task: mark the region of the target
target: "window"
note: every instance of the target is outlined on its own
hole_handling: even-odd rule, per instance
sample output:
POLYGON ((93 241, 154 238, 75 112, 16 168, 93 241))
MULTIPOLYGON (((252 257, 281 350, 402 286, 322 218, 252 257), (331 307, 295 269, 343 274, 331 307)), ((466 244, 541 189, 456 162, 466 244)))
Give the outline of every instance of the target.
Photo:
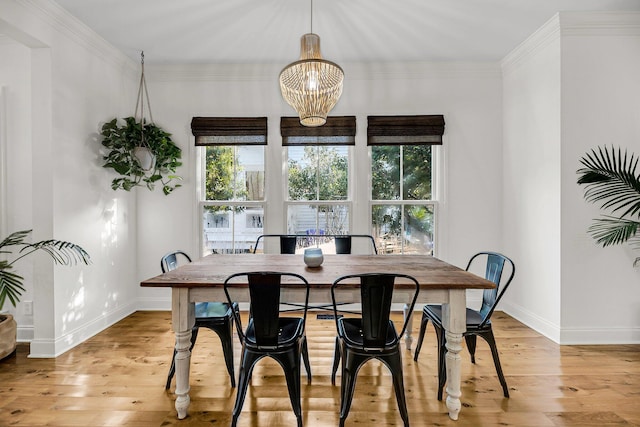
POLYGON ((329 117, 326 124, 320 127, 304 127, 299 124, 298 118, 286 117, 281 118, 281 131, 283 143, 287 150, 287 234, 349 234, 351 204, 349 189, 350 146, 355 144, 355 116, 347 117, 329 117))
POLYGON ((194 117, 192 121, 192 131, 195 137, 195 145, 201 147, 201 174, 200 207, 202 226, 202 254, 250 252, 258 236, 263 233, 264 215, 265 161, 265 147, 267 140, 267 118, 226 118, 194 117))
MULTIPOLYGON (((269 148, 274 155, 280 149, 284 157, 283 169, 277 168, 272 182, 278 183, 281 170, 284 186, 269 186, 267 196, 265 182, 269 180, 265 166, 267 135, 267 118, 225 118, 195 117, 192 122, 192 129, 199 152, 199 218, 202 254, 251 252, 258 236, 265 233, 324 235, 366 233, 374 235, 379 253, 404 254, 408 253, 433 254, 437 243, 437 187, 432 178, 444 129, 443 116, 368 116, 367 141, 369 156, 354 157, 356 126, 355 116, 329 117, 327 123, 320 127, 302 127, 297 117, 282 117, 280 123, 282 149, 278 143, 269 148), (267 207, 266 199, 284 200, 284 204, 273 202, 267 207), (362 180, 355 187, 350 179, 362 180), (370 191, 354 191, 369 186, 370 191)), ((335 247, 329 237, 316 239, 298 239, 300 252, 305 245, 321 245, 329 254, 335 247)))
POLYGON ((368 144, 371 148, 371 206, 372 232, 381 253, 398 253, 433 254, 435 247, 435 215, 436 205, 432 193, 432 173, 433 145, 442 145, 442 135, 444 131, 444 116, 369 116, 368 121, 368 144))

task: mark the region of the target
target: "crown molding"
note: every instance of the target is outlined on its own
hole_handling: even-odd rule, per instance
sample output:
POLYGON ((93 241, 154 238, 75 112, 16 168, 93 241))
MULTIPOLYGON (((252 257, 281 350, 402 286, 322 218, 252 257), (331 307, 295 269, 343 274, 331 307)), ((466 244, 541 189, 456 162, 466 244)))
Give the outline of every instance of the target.
MULTIPOLYGON (((409 63, 351 63, 341 64, 347 80, 388 80, 397 79, 422 80, 432 78, 501 78, 501 70, 498 62, 411 62, 409 63)), ((271 81, 276 82, 284 64, 170 64, 168 65, 146 65, 147 80, 157 82, 188 81, 271 81)))
POLYGON ((577 37, 586 36, 640 36, 640 12, 617 12, 582 11, 578 12, 560 12, 555 15, 529 37, 518 46, 501 61, 503 72, 507 73, 534 56, 536 52, 548 46, 552 43, 567 36, 577 37))
POLYGON ((538 52, 549 46, 560 39, 560 22, 559 15, 556 14, 520 44, 501 61, 501 65, 503 73, 507 73, 517 68, 532 58, 538 52))
MULTIPOLYGON (((55 2, 50 0, 14 0, 20 5, 26 9, 28 13, 50 27, 57 32, 86 50, 118 68, 123 68, 128 71, 138 72, 138 64, 97 34, 85 24, 70 14, 55 2)), ((51 40, 41 40, 46 44, 51 44, 51 40)), ((28 27, 22 30, 28 31, 28 27)))
POLYGON ((480 78, 501 78, 501 72, 499 63, 495 62, 434 62, 422 61, 420 62, 403 62, 399 63, 395 62, 383 63, 353 63, 344 65, 345 75, 349 74, 350 78, 361 80, 418 80, 433 79, 480 78))
POLYGON ((283 66, 269 64, 197 64, 163 64, 159 65, 149 64, 145 65, 145 74, 148 81, 161 82, 165 82, 180 81, 184 82, 229 81, 276 81, 283 66))
POLYGON ((609 35, 614 36, 636 36, 640 35, 640 12, 631 11, 627 12, 605 12, 586 11, 582 12, 559 12, 560 27, 562 35, 590 36, 594 35, 603 36, 609 35))

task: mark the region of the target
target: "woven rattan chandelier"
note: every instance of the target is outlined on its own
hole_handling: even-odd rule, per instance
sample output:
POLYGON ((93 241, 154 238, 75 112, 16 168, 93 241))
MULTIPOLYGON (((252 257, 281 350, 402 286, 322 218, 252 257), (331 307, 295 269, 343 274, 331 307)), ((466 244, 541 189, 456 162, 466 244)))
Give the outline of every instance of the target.
MULTIPOLYGON (((303 126, 314 127, 324 125, 329 112, 336 104, 342 93, 344 74, 342 68, 333 62, 322 59, 320 48, 320 39, 318 35, 313 33, 311 19, 311 32, 303 35, 301 39, 301 46, 300 59, 288 65, 281 71, 279 79, 282 95, 286 102, 296 110, 303 126)), ((313 11, 313 4, 311 0, 311 17, 313 11)))

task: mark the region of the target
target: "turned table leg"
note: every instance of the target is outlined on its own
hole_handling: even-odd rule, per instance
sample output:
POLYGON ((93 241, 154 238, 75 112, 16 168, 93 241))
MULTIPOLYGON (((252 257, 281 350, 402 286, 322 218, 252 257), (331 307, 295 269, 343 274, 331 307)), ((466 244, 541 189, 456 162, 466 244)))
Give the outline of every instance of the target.
POLYGON ((460 352, 462 348, 462 344, 463 334, 466 330, 466 294, 465 290, 449 290, 449 303, 443 305, 443 325, 445 329, 446 343, 447 352, 445 358, 447 378, 446 394, 447 392, 446 404, 449 411, 449 415, 452 420, 457 420, 461 407, 461 359, 460 352))
POLYGON ((195 304, 189 302, 189 288, 172 288, 172 325, 176 338, 176 342, 175 347, 177 352, 175 357, 176 373, 176 387, 175 391, 176 397, 175 406, 179 419, 183 419, 187 416, 190 403, 190 395, 189 397, 190 385, 189 377, 190 371, 190 360, 191 354, 190 350, 192 329, 195 322, 195 304))

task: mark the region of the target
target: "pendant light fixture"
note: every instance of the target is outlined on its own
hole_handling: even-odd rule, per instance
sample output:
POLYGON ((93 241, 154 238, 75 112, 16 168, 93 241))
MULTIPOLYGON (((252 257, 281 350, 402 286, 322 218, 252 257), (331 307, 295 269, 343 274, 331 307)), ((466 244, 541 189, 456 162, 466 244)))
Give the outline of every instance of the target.
POLYGON ((313 0, 311 0, 311 32, 303 35, 301 39, 301 46, 300 59, 288 65, 281 71, 279 79, 282 95, 286 102, 296 110, 303 126, 313 127, 325 125, 328 113, 338 101, 342 93, 344 73, 341 67, 334 63, 323 59, 320 50, 320 39, 318 35, 313 33, 312 23, 313 15, 313 0))

